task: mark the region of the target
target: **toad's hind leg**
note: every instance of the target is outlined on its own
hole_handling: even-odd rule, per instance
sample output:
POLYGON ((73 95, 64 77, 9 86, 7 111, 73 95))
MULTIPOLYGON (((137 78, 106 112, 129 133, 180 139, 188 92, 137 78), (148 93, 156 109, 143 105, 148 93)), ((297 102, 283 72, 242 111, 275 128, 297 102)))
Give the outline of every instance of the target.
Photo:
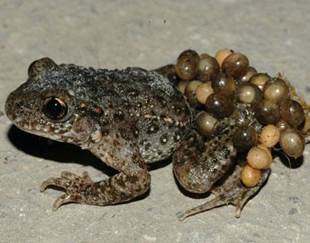
POLYGON ((245 204, 262 186, 269 176, 269 170, 264 171, 261 179, 258 185, 252 188, 246 188, 240 181, 240 175, 241 167, 235 164, 234 159, 236 151, 231 142, 231 135, 234 129, 233 126, 228 126, 219 132, 217 136, 212 139, 205 141, 200 135, 195 132, 192 133, 189 139, 182 143, 173 156, 173 168, 176 178, 185 190, 195 193, 204 193, 210 191, 215 194, 215 198, 209 202, 180 214, 177 216, 182 220, 189 216, 223 205, 232 204, 236 206, 236 217, 239 217, 242 209, 245 204))
POLYGON ((267 180, 270 174, 270 169, 264 171, 260 180, 258 184, 254 187, 248 188, 243 185, 240 180, 240 174, 242 167, 237 165, 232 174, 225 180, 223 184, 213 189, 212 192, 215 196, 213 199, 203 204, 193 208, 177 214, 179 219, 182 221, 186 218, 193 215, 209 210, 214 208, 231 204, 236 206, 235 217, 239 218, 242 210, 246 203, 260 190, 267 180))
POLYGON ((229 126, 224 129, 217 136, 210 140, 207 140, 193 130, 187 139, 184 140, 173 155, 173 168, 175 176, 179 183, 188 191, 195 193, 204 193, 210 191, 215 182, 216 182, 224 176, 234 164, 233 158, 236 154, 236 151, 231 141, 231 127, 229 126))

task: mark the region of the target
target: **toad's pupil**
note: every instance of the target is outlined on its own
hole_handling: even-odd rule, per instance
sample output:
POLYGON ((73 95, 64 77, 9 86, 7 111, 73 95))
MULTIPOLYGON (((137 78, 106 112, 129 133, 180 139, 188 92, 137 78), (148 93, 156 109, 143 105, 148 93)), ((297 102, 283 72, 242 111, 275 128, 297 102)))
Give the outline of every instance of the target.
POLYGON ((51 98, 48 98, 44 106, 43 107, 43 112, 48 118, 53 119, 60 119, 64 117, 67 113, 67 106, 65 103, 65 102, 58 98, 54 97, 49 97, 51 98))

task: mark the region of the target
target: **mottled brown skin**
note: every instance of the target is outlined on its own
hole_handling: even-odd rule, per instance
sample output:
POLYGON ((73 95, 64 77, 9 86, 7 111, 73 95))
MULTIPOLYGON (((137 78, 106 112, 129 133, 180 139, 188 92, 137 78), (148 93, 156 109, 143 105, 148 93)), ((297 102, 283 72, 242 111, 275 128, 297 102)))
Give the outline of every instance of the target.
MULTIPOLYGON (((232 133, 236 126, 234 118, 224 119, 220 123, 221 130, 215 138, 207 140, 199 135, 194 129, 193 118, 195 111, 189 107, 184 97, 175 88, 173 84, 176 78, 171 66, 153 71, 149 71, 139 68, 128 68, 124 70, 113 70, 86 68, 70 64, 57 64, 49 58, 43 58, 31 63, 28 72, 28 80, 8 96, 6 103, 6 113, 9 118, 17 127, 28 132, 62 142, 74 144, 90 151, 108 165, 119 171, 119 174, 98 182, 93 182, 85 171, 81 177, 69 172, 62 172, 60 177, 48 178, 41 186, 42 191, 51 186, 62 189, 66 192, 56 200, 54 204, 55 209, 66 203, 72 202, 96 205, 107 205, 128 201, 146 192, 150 187, 151 179, 146 164, 173 157, 173 165, 176 178, 186 190, 196 193, 203 193, 214 189, 213 185, 221 179, 227 177, 228 184, 223 182, 221 189, 215 189, 221 192, 217 206, 221 203, 233 203, 240 209, 244 204, 239 203, 249 199, 248 195, 256 192, 267 178, 267 172, 262 181, 257 187, 250 189, 243 187, 239 179, 238 171, 228 174, 231 169, 235 167, 234 158, 236 151, 231 142, 232 133), (57 107, 50 107, 56 103, 57 107)), ((204 207, 187 211, 181 218, 209 209, 211 205, 207 204, 209 208, 204 207)))

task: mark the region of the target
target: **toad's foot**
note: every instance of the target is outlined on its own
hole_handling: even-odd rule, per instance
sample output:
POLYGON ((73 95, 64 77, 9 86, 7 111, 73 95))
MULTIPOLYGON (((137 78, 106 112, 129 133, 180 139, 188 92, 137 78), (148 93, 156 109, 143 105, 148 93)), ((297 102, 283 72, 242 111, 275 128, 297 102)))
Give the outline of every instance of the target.
POLYGON ((70 172, 62 172, 60 177, 54 178, 50 178, 43 182, 40 188, 41 192, 45 191, 49 187, 54 187, 66 193, 57 198, 53 205, 53 210, 57 210, 61 205, 69 203, 78 203, 101 206, 114 204, 127 201, 132 199, 145 192, 149 188, 150 180, 149 174, 143 170, 142 172, 138 172, 134 175, 127 175, 123 173, 120 173, 108 179, 97 182, 93 182, 85 171, 81 177, 70 172))
POLYGON ((66 192, 62 195, 54 202, 53 207, 54 210, 57 210, 61 205, 72 202, 83 202, 85 199, 81 193, 83 191, 85 191, 87 187, 90 187, 93 183, 87 172, 84 172, 81 177, 71 172, 64 171, 59 178, 52 177, 48 179, 41 184, 40 190, 41 192, 45 191, 48 187, 55 187, 66 192))
POLYGON ((201 205, 178 214, 178 218, 182 221, 186 218, 193 215, 218 207, 230 204, 236 207, 235 217, 239 218, 243 208, 250 198, 254 196, 263 186, 267 180, 270 174, 270 169, 264 171, 260 181, 255 187, 248 188, 243 185, 240 180, 240 175, 242 167, 238 165, 235 169, 232 175, 231 175, 225 180, 223 184, 215 188, 212 192, 215 196, 213 199, 201 205))

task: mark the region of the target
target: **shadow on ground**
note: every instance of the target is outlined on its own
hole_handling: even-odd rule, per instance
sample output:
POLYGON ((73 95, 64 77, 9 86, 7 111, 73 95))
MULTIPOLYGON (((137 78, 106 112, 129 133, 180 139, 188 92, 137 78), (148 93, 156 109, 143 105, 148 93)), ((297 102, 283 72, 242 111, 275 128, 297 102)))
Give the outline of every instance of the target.
MULTIPOLYGON (((108 166, 90 152, 89 151, 80 149, 79 147, 71 144, 58 142, 45 138, 30 134, 19 129, 15 126, 11 126, 8 132, 7 136, 10 142, 19 150, 27 154, 40 158, 51 160, 62 163, 77 163, 86 166, 90 165, 99 170, 102 171, 110 177, 118 172, 112 168, 108 166)), ((168 160, 160 161, 152 164, 148 164, 148 168, 150 171, 162 168, 168 165, 171 161, 169 158, 168 160)))
POLYGON ((30 134, 23 131, 12 125, 9 130, 7 135, 10 142, 19 150, 27 154, 40 158, 51 160, 62 163, 77 163, 86 166, 90 165, 108 175, 111 176, 117 173, 113 168, 109 167, 89 151, 80 149, 78 146, 73 145, 50 140, 45 138, 30 134))

